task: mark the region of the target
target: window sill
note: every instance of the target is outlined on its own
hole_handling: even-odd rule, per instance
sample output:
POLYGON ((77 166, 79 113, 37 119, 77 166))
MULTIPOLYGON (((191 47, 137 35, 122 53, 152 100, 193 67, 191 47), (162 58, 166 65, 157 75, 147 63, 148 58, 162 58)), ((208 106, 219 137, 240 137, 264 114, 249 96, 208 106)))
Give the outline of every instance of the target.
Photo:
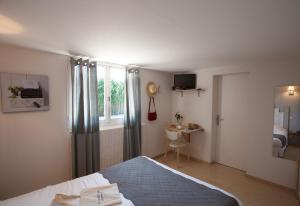
MULTIPOLYGON (((111 130, 124 128, 124 124, 116 124, 118 125, 115 124, 113 125, 105 125, 101 126, 99 130, 102 131, 104 131, 111 130)), ((146 125, 147 124, 143 123, 141 125, 142 127, 146 125)))
POLYGON ((100 127, 100 131, 104 131, 108 130, 119 129, 124 128, 124 125, 123 124, 120 124, 116 125, 104 125, 100 127))

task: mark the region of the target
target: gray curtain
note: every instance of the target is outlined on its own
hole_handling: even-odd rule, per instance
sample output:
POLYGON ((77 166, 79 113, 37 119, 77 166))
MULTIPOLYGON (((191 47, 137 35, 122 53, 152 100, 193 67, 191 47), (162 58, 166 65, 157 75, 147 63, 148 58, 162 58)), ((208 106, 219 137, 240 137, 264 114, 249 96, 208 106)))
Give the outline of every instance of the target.
POLYGON ((126 70, 126 108, 124 112, 124 138, 123 153, 123 157, 124 161, 125 161, 138 156, 141 155, 141 111, 140 88, 140 73, 138 69, 131 68, 126 70))
POLYGON ((97 63, 86 60, 78 59, 76 60, 71 57, 71 68, 72 90, 72 144, 73 166, 73 178, 74 178, 86 175, 99 171, 100 160, 99 143, 99 117, 98 113, 97 90, 97 63))

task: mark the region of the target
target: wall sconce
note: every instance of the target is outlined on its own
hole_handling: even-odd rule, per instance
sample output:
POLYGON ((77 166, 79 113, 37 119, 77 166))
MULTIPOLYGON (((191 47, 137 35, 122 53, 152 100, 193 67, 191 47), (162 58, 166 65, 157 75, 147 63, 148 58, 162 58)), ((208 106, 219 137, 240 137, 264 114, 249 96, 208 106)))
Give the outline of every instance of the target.
POLYGON ((291 96, 293 96, 295 92, 295 87, 293 86, 289 86, 288 89, 288 94, 291 96))

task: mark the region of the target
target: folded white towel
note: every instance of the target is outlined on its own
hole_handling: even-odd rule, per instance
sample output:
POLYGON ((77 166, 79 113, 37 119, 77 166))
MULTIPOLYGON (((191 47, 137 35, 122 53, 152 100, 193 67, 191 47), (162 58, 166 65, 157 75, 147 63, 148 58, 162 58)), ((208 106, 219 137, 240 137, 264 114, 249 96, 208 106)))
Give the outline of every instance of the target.
POLYGON ((110 185, 92 188, 88 189, 84 189, 80 194, 80 206, 110 206, 121 205, 122 203, 121 196, 119 192, 117 184, 110 184, 110 185))
POLYGON ((122 201, 121 196, 119 192, 117 184, 108 184, 110 185, 100 186, 101 187, 88 188, 81 191, 80 196, 75 195, 71 195, 57 194, 52 202, 52 206, 115 206, 122 205, 122 201))
POLYGON ((74 195, 68 195, 60 194, 56 194, 55 197, 52 202, 51 206, 79 206, 79 204, 80 196, 74 195))

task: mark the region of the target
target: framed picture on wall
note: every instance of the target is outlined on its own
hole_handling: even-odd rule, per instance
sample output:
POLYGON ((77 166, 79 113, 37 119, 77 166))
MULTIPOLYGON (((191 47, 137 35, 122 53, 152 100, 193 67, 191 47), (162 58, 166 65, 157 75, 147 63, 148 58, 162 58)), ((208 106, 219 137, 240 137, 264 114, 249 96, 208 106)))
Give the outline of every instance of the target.
POLYGON ((13 112, 41 111, 49 110, 49 85, 48 76, 44 75, 19 74, 12 73, 0 73, 1 98, 2 108, 2 112, 6 113, 13 112))

